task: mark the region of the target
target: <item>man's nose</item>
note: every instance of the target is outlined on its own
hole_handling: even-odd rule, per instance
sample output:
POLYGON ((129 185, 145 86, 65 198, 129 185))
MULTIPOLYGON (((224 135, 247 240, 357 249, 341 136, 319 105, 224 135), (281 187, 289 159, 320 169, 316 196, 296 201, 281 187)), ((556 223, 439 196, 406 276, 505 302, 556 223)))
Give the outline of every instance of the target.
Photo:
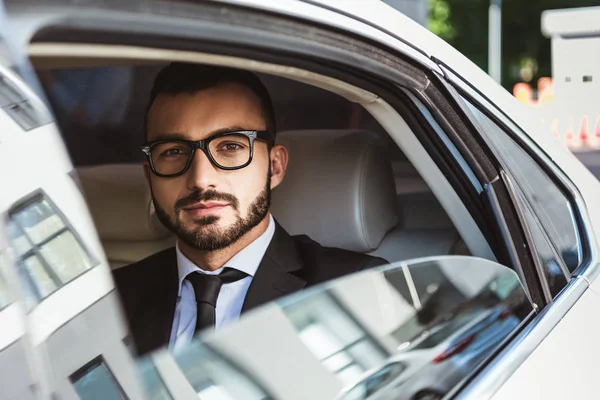
POLYGON ((187 172, 188 187, 191 191, 197 189, 204 190, 216 187, 219 172, 218 167, 212 164, 207 155, 202 150, 197 149, 192 159, 191 164, 187 172))

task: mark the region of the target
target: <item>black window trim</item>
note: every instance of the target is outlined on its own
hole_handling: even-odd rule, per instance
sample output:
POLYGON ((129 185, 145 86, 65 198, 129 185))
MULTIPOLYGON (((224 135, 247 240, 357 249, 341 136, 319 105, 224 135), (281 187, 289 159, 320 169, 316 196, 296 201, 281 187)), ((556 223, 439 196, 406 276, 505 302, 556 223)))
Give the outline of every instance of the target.
MULTIPOLYGON (((528 137, 522 128, 509 116, 501 110, 481 92, 444 63, 436 59, 441 66, 452 74, 473 92, 470 92, 447 76, 447 81, 459 94, 469 100, 471 104, 487 117, 503 131, 511 139, 535 162, 562 193, 570 205, 576 228, 576 233, 580 241, 582 253, 582 259, 579 265, 570 275, 574 277, 584 274, 586 270, 598 263, 597 262, 592 239, 589 234, 591 224, 587 215, 587 208, 577 187, 555 163, 547 153, 528 137)), ((550 241, 553 251, 557 251, 554 243, 550 241)), ((541 227, 547 236, 545 228, 541 227)), ((600 267, 596 273, 600 274, 600 267)))
MULTIPOLYGON (((574 185, 539 146, 529 141, 525 141, 521 136, 516 134, 512 128, 502 121, 502 118, 495 114, 502 112, 494 106, 492 113, 489 109, 483 107, 481 103, 470 94, 454 86, 459 92, 463 96, 471 102, 475 107, 495 124, 527 154, 532 160, 546 175, 555 185, 568 202, 570 207, 576 233, 582 253, 582 260, 573 273, 569 272, 569 276, 576 276, 580 273, 582 269, 589 265, 592 258, 590 241, 585 226, 584 217, 581 208, 581 195, 574 185), (547 164, 551 162, 552 168, 547 164)), ((555 253, 559 253, 552 239, 549 243, 555 253)), ((507 117, 506 118, 514 125, 514 129, 518 129, 524 135, 524 131, 507 117)), ((515 183, 520 187, 519 183, 508 170, 507 172, 515 183)), ((547 230, 542 226, 545 236, 549 236, 547 230)), ((524 201, 531 207, 533 207, 525 197, 524 201)))
MULTIPOLYGON (((556 186, 565 199, 569 204, 571 212, 571 216, 575 226, 575 231, 582 253, 582 260, 577 267, 578 269, 585 261, 585 247, 582 239, 583 235, 581 227, 576 217, 576 213, 574 203, 568 193, 568 189, 564 187, 549 169, 543 167, 544 162, 532 156, 531 152, 527 150, 524 140, 516 140, 514 135, 510 134, 514 131, 506 126, 498 123, 499 119, 491 119, 490 112, 486 112, 484 108, 479 104, 473 101, 472 97, 468 96, 466 98, 482 113, 501 129, 510 139, 514 140, 519 147, 525 151, 525 152, 532 160, 556 186)), ((515 185, 517 185, 523 193, 525 192, 522 187, 521 183, 516 179, 511 171, 505 169, 505 171, 512 179, 515 185)), ((560 253, 551 239, 549 243, 555 253, 560 253)), ((529 207, 533 209, 532 203, 525 197, 523 200, 529 207)), ((542 224, 542 228, 546 237, 550 237, 547 231, 542 224)), ((561 258, 559 258, 563 269, 567 268, 561 258)), ((534 216, 539 220, 538 213, 534 211, 534 216)), ((503 159, 499 155, 498 159, 503 159)), ((572 274, 569 271, 569 276, 572 274)))
MULTIPOLYGON (((41 296, 35 284, 29 274, 25 274, 29 281, 29 285, 35 293, 36 297, 36 302, 34 307, 27 311, 28 314, 36 307, 50 297, 59 290, 92 270, 101 263, 99 259, 80 236, 79 233, 71 223, 67 217, 51 198, 42 188, 38 188, 16 201, 9 207, 8 211, 5 215, 5 224, 11 224, 14 216, 31 206, 44 201, 48 202, 52 210, 61 220, 65 226, 40 242, 36 244, 29 242, 33 247, 22 255, 15 254, 15 258, 14 263, 20 278, 22 277, 21 268, 24 268, 24 261, 31 256, 37 256, 44 268, 56 285, 56 289, 44 297, 41 296), (82 250, 88 255, 91 265, 83 272, 64 282, 59 278, 40 252, 41 245, 49 242, 64 232, 70 232, 81 247, 82 250)), ((22 229, 19 225, 15 224, 20 231, 22 229)), ((26 235, 27 240, 29 240, 28 236, 26 235)))
MULTIPOLYGON (((535 210, 527 198, 520 199, 515 190, 516 185, 522 193, 524 191, 521 185, 511 172, 504 167, 505 163, 502 157, 493 153, 501 169, 501 177, 513 207, 517 214, 517 218, 524 234, 524 243, 526 243, 541 286, 540 287, 544 296, 546 304, 552 303, 557 296, 552 297, 547 277, 539 261, 530 230, 524 216, 523 206, 535 210)), ((469 119, 475 118, 464 101, 468 101, 480 112, 498 126, 508 137, 516 142, 551 181, 555 184, 570 206, 571 216, 575 216, 577 212, 573 202, 566 192, 563 186, 556 183, 556 177, 548 172, 548 168, 543 168, 538 158, 534 158, 524 145, 522 140, 516 141, 514 131, 504 124, 499 124, 498 118, 492 118, 492 112, 488 110, 470 94, 452 82, 450 82, 458 101, 465 110, 465 114, 469 119)), ((582 261, 573 274, 568 270, 561 257, 556 258, 560 268, 566 275, 567 285, 561 288, 561 292, 568 286, 570 279, 575 276, 576 272, 585 262, 585 254, 584 247, 582 244, 582 261)), ((544 226, 539 223, 539 218, 534 210, 533 214, 553 254, 560 254, 544 226)), ((581 240, 583 234, 581 226, 576 218, 573 218, 575 225, 575 232, 578 240, 581 240)), ((482 135, 483 130, 477 121, 473 121, 477 134, 482 135)), ((489 144, 490 152, 494 145, 489 144)))

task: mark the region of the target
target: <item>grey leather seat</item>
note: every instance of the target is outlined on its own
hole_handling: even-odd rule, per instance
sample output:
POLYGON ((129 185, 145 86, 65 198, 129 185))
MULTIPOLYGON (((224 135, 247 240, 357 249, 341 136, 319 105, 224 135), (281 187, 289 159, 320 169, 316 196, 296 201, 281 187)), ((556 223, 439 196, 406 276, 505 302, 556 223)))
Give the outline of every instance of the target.
POLYGON ((396 196, 394 180, 390 162, 378 136, 371 132, 352 130, 308 130, 278 132, 277 142, 287 147, 290 157, 286 175, 281 185, 272 192, 272 214, 290 234, 306 234, 324 246, 341 248, 366 253, 377 249, 385 235, 398 224, 400 214, 396 196))
POLYGON ((84 195, 105 251, 108 260, 112 268, 117 268, 140 260, 159 251, 174 245, 176 240, 171 234, 158 220, 155 214, 151 199, 150 191, 140 164, 108 164, 99 166, 87 167, 81 167, 77 169, 84 195))
MULTIPOLYGON (((458 237, 456 230, 431 192, 411 193, 403 188, 403 175, 392 173, 392 164, 384 140, 374 133, 355 130, 313 130, 309 131, 288 131, 278 133, 277 142, 286 146, 290 154, 290 160, 284 182, 273 191, 272 206, 273 215, 290 234, 306 234, 323 245, 367 253, 382 257, 391 262, 426 256, 449 254, 458 237)), ((414 185, 414 174, 407 179, 407 185, 414 185)))

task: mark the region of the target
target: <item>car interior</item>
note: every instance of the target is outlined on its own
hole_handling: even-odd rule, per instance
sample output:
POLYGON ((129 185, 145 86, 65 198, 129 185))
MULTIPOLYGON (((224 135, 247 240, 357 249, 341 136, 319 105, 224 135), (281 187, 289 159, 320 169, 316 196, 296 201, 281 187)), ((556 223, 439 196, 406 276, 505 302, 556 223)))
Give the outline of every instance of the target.
MULTIPOLYGON (((272 96, 276 114, 277 131, 276 142, 288 147, 290 159, 284 182, 272 192, 272 214, 291 235, 306 234, 324 246, 337 247, 380 256, 391 262, 427 256, 486 253, 461 234, 456 223, 449 216, 447 210, 457 208, 440 203, 440 192, 436 193, 422 176, 423 166, 418 170, 397 143, 413 135, 407 125, 397 126, 394 138, 360 102, 352 100, 361 89, 355 88, 355 94, 341 82, 323 81, 318 85, 309 77, 273 67, 256 70, 272 96)), ((156 218, 142 167, 144 158, 140 146, 144 140, 144 117, 154 76, 167 63, 163 61, 81 58, 38 56, 33 52, 32 59, 62 133, 111 268, 118 268, 146 257, 175 243, 175 238, 156 218), (119 95, 98 96, 73 85, 56 90, 64 76, 78 76, 81 83, 96 79, 102 85, 112 86, 119 95), (70 107, 63 94, 69 91, 78 100, 78 107, 70 107), (76 118, 94 107, 97 119, 76 118)))

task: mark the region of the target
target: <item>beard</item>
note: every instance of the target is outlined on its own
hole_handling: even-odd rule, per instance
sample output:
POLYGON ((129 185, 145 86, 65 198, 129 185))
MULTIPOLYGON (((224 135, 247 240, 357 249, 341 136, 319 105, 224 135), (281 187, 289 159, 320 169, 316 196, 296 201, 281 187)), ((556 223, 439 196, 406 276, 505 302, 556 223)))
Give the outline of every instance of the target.
POLYGON ((174 206, 174 217, 170 216, 160 205, 156 200, 152 191, 152 198, 157 217, 163 225, 187 245, 197 250, 208 251, 220 250, 230 246, 259 224, 266 217, 270 207, 271 195, 271 172, 269 168, 265 187, 253 201, 248 208, 246 217, 242 219, 239 209, 239 200, 233 195, 212 190, 204 191, 196 191, 176 202, 174 206), (182 208, 203 201, 210 201, 213 200, 227 201, 235 212, 236 218, 235 222, 229 226, 223 228, 216 226, 221 216, 211 215, 193 219, 191 229, 185 226, 180 217, 182 208))

